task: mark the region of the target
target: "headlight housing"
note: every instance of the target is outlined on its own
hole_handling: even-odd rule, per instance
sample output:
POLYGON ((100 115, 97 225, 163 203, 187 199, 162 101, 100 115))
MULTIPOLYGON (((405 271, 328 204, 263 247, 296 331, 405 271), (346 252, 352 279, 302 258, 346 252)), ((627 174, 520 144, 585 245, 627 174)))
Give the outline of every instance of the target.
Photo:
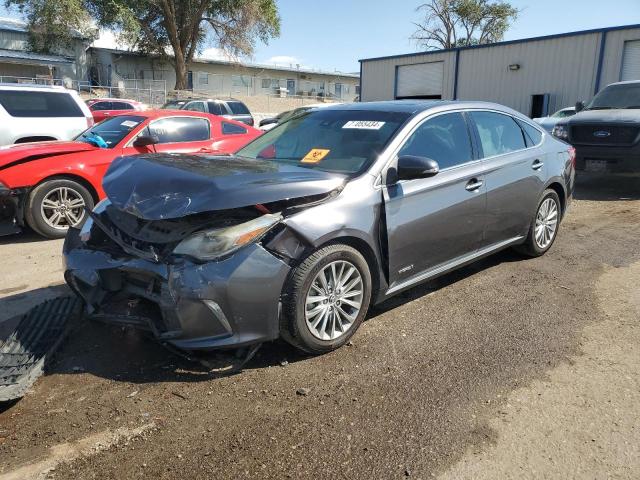
POLYGON ((178 255, 185 255, 200 261, 210 261, 231 254, 244 246, 259 240, 272 228, 283 219, 282 214, 266 214, 253 220, 228 228, 205 230, 194 234, 180 242, 172 253, 178 255))
MULTIPOLYGON (((87 243, 91 237, 91 231, 94 223, 91 217, 87 216, 79 234, 80 239, 83 243, 87 243)), ((111 203, 107 197, 95 205, 93 212, 94 213, 99 215, 105 211, 107 206, 111 203)))
POLYGON ((558 124, 553 128, 552 133, 552 135, 562 140, 567 141, 569 137, 569 130, 567 125, 565 124, 558 124))

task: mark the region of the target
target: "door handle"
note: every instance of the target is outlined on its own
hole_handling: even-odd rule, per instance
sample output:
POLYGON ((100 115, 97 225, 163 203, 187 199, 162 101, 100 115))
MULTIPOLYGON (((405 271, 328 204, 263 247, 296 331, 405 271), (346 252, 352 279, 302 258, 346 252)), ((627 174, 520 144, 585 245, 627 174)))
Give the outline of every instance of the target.
POLYGON ((466 190, 471 192, 476 191, 483 185, 483 181, 480 181, 475 178, 473 178, 467 183, 465 188, 466 190))
POLYGON ((533 163, 531 168, 534 170, 539 170, 543 167, 544 163, 538 159, 536 159, 533 163))

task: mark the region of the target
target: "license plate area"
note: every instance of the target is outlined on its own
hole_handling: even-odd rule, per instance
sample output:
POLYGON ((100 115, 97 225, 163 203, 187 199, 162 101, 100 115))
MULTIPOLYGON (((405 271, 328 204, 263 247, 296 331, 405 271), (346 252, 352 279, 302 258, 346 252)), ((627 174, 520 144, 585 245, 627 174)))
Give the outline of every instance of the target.
POLYGON ((585 170, 588 172, 607 172, 607 160, 594 160, 586 159, 585 170))

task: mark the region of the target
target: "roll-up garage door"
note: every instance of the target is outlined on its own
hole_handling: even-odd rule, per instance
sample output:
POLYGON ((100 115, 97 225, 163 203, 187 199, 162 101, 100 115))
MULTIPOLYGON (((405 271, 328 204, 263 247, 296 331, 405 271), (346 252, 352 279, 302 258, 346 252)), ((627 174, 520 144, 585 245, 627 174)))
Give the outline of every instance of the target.
POLYGON ((640 80, 640 40, 634 40, 625 42, 624 48, 622 72, 621 77, 621 81, 640 80))
POLYGON ((438 99, 442 97, 443 74, 443 62, 431 62, 418 64, 398 66, 396 92, 396 98, 421 98, 438 99))

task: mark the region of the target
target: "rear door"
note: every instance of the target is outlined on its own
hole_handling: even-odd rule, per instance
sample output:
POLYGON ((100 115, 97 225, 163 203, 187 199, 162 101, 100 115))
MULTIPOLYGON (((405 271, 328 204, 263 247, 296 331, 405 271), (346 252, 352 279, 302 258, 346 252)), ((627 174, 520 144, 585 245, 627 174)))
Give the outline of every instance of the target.
POLYGON ((391 290, 441 266, 472 253, 478 249, 482 239, 486 201, 485 181, 482 162, 478 161, 475 153, 470 129, 464 113, 454 112, 430 117, 417 127, 399 151, 398 155, 416 155, 430 158, 439 162, 440 172, 431 178, 399 181, 396 185, 383 187, 385 206, 391 290))
POLYGON ((527 128, 532 130, 528 134, 524 129, 524 123, 507 114, 493 111, 474 111, 469 113, 485 165, 486 172, 487 205, 486 222, 483 246, 489 246, 512 240, 527 233, 537 201, 542 191, 546 174, 544 153, 541 147, 542 135, 538 129, 528 124, 527 128))

